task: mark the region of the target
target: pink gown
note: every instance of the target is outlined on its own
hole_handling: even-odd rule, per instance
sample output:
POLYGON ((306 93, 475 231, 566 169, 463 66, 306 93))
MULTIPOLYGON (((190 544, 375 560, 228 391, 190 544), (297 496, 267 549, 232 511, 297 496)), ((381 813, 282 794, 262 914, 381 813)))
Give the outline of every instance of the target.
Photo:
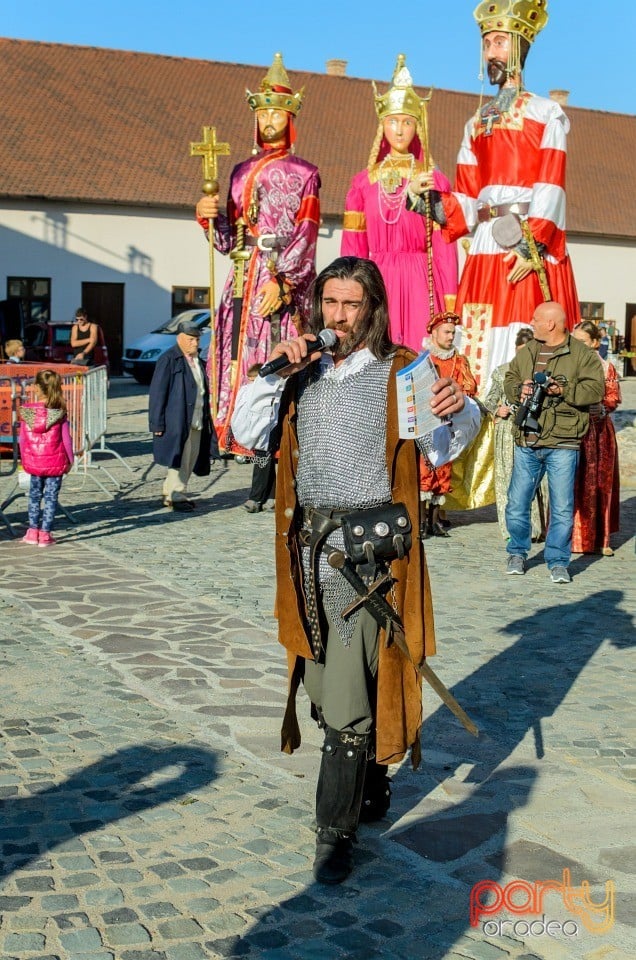
MULTIPOLYGON (((358 256, 373 260, 379 268, 387 289, 392 342, 405 345, 420 353, 430 316, 428 280, 428 258, 426 254, 426 219, 419 214, 407 210, 404 202, 394 211, 387 211, 378 182, 371 182, 367 169, 354 176, 345 204, 345 228, 342 235, 341 254, 358 256)), ((444 298, 457 293, 457 253, 455 245, 446 244, 438 226, 434 223, 432 234, 432 270, 435 313, 449 309, 444 298)), ((434 189, 444 193, 450 188, 449 180, 436 168, 433 174, 434 189)))

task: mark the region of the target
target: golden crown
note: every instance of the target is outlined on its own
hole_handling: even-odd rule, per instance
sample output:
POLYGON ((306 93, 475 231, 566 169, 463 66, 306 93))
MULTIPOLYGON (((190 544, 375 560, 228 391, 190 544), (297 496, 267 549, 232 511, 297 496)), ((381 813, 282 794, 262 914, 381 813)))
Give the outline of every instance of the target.
POLYGON ((284 66, 281 53, 276 53, 271 66, 261 82, 258 92, 254 93, 246 89, 246 98, 251 110, 268 109, 280 109, 288 112, 296 116, 301 107, 304 94, 304 87, 296 93, 292 93, 289 78, 284 66))
POLYGON ((526 39, 530 43, 534 42, 538 34, 544 27, 548 20, 547 5, 547 0, 501 0, 495 3, 490 0, 484 0, 476 8, 473 14, 479 26, 482 37, 489 32, 498 31, 515 34, 526 39))
POLYGON ((410 73, 406 67, 406 59, 403 54, 399 54, 397 60, 390 89, 383 95, 378 94, 376 84, 372 80, 374 92, 375 107, 378 118, 382 121, 385 117, 399 114, 411 116, 418 120, 421 120, 426 101, 422 100, 415 91, 410 73))

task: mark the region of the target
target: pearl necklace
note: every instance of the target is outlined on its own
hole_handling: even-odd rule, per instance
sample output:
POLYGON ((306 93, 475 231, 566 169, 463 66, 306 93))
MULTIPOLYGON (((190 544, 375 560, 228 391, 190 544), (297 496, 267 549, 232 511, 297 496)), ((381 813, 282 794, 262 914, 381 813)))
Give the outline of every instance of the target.
POLYGON ((379 164, 377 180, 378 184, 378 204, 380 216, 385 224, 394 225, 400 218, 409 184, 413 177, 415 166, 415 159, 412 154, 400 155, 397 159, 389 154, 379 164), (403 176, 401 168, 408 156, 408 169, 403 176), (405 183, 401 183, 405 176, 405 183))

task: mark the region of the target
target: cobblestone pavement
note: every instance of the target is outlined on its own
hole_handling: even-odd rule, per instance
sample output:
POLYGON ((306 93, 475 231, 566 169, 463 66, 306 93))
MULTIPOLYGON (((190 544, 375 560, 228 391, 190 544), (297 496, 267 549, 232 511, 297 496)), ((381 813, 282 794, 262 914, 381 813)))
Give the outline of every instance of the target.
MULTIPOLYGON (((335 890, 312 883, 312 815, 319 737, 305 716, 302 749, 290 759, 277 751, 286 672, 272 617, 272 514, 248 515, 243 509, 251 467, 222 461, 209 479, 196 481, 197 512, 172 514, 160 507, 161 470, 152 466, 146 423, 147 389, 119 379, 111 387, 108 445, 125 460, 99 455, 103 467, 66 478, 61 498, 78 523, 59 518, 57 547, 40 551, 0 533, 2 670, 0 674, 0 845, 2 853, 0 956, 5 960, 188 960, 242 957, 270 960, 444 960, 619 959, 633 956, 636 892, 633 837, 635 761, 632 666, 635 568, 631 538, 636 512, 636 381, 624 383, 624 406, 617 419, 622 458, 623 514, 614 558, 575 557, 571 585, 552 585, 537 546, 526 577, 504 577, 505 554, 492 509, 455 515, 451 539, 428 541, 440 651, 433 665, 482 729, 475 741, 427 691, 421 770, 394 767, 394 801, 387 821, 360 830, 356 872, 335 890), (503 887, 514 879, 562 882, 568 869, 574 894, 547 893, 534 916, 506 911, 469 923, 470 888, 486 878, 503 887), (594 902, 603 902, 606 880, 615 883, 614 924, 599 933, 600 913, 587 908, 595 934, 583 923, 585 879, 594 902)), ((26 517, 24 497, 6 510, 21 534, 26 517)), ((513 903, 522 904, 529 888, 518 890, 513 903)), ((13 481, 3 479, 0 491, 6 497, 13 481)))

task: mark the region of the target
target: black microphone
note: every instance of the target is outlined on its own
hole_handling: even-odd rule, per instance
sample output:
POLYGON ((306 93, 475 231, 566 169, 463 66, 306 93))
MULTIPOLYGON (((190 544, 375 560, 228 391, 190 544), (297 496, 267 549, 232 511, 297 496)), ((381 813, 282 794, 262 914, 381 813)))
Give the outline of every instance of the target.
MULTIPOLYGON (((335 332, 330 329, 324 329, 318 334, 315 342, 307 341, 308 349, 308 354, 318 351, 322 352, 335 346, 337 342, 338 338, 335 332)), ((294 363, 285 355, 281 355, 263 365, 259 373, 259 377, 265 377, 276 372, 294 363)))

